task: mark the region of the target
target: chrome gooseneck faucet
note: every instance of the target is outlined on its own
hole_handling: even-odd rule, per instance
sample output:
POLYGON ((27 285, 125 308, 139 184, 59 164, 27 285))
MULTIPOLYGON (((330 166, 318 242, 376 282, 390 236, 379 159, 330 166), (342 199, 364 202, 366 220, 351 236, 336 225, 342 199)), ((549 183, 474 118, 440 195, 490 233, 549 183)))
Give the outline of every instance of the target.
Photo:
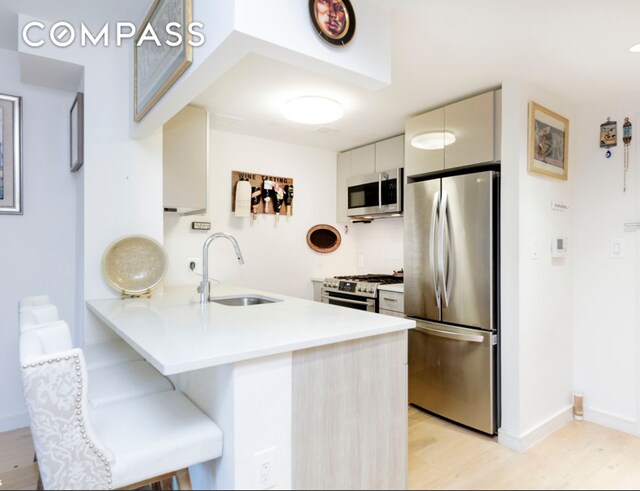
POLYGON ((209 302, 210 296, 208 273, 208 252, 209 246, 216 238, 224 238, 230 241, 234 248, 239 264, 244 264, 244 259, 237 240, 232 236, 226 233, 218 232, 220 233, 215 233, 208 237, 204 243, 203 248, 202 277, 202 282, 200 288, 200 303, 205 304, 209 302))

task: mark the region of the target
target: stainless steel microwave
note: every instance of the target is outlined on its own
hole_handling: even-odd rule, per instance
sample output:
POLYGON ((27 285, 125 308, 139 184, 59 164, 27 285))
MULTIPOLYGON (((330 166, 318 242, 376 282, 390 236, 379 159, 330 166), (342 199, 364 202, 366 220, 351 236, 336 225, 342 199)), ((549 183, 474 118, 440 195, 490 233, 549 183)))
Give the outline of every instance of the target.
POLYGON ((384 216, 400 215, 402 211, 402 192, 403 170, 399 168, 383 172, 368 175, 352 177, 347 182, 347 191, 348 217, 373 218, 384 216))

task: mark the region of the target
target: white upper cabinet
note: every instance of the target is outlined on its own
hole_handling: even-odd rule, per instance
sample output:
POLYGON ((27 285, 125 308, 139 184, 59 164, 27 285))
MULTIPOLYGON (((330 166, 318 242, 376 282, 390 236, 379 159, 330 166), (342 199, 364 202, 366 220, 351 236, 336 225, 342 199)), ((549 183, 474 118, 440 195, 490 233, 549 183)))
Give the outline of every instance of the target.
POLYGON ((455 142, 445 147, 444 151, 445 161, 445 169, 493 161, 494 157, 494 92, 489 92, 449 105, 445 107, 445 131, 453 134, 457 138, 455 142))
POLYGON ((205 109, 192 106, 187 106, 163 126, 163 202, 165 210, 186 214, 197 213, 206 213, 207 201, 208 129, 208 115, 205 109))
POLYGON ((395 137, 391 138, 375 143, 375 172, 381 172, 404 167, 404 135, 400 135, 395 137))
MULTIPOLYGON (((444 108, 440 108, 414 117, 407 120, 405 126, 405 175, 409 176, 442 170, 444 169, 444 152, 443 148, 426 150, 417 146, 422 145, 418 140, 423 140, 427 136, 434 138, 428 134, 442 133, 444 126, 444 108)), ((444 141, 441 142, 440 147, 444 147, 444 141)))
POLYGON ((348 203, 347 202, 347 181, 351 174, 351 160, 352 152, 350 151, 338 153, 337 160, 337 184, 336 219, 337 223, 348 223, 349 221, 347 214, 348 203))
POLYGON ((481 163, 500 161, 501 111, 501 91, 490 91, 408 119, 405 126, 405 175, 412 176, 481 163), (453 135, 455 141, 445 145, 445 134, 453 135))
POLYGON ((375 145, 373 144, 368 145, 351 150, 351 176, 373 174, 375 171, 375 145))

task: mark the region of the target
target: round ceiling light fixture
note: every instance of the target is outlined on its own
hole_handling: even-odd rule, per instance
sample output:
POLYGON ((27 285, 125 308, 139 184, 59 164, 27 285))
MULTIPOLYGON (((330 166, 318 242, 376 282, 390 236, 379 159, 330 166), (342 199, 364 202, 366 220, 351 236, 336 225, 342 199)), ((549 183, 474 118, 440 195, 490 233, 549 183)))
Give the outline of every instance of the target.
POLYGON ((633 53, 640 53, 640 43, 634 45, 629 48, 629 51, 633 53))
POLYGON ((447 146, 453 144, 456 140, 455 135, 450 132, 445 132, 437 131, 435 132, 427 132, 419 134, 413 137, 411 141, 412 146, 419 149, 432 150, 442 149, 447 146))
POLYGON ((295 122, 305 124, 323 124, 338 120, 343 117, 344 113, 343 107, 337 101, 325 97, 315 96, 303 96, 291 100, 286 103, 283 110, 283 116, 288 119, 295 122))

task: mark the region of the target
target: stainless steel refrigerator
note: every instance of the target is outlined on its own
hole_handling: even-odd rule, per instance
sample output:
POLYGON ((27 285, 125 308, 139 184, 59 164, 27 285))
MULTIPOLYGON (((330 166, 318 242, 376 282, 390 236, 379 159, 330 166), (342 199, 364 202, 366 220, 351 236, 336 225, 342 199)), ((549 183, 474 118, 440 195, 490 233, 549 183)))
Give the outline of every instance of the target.
POLYGON ((441 416, 489 434, 496 434, 499 423, 498 343, 499 328, 499 164, 464 173, 457 171, 407 180, 405 199, 405 314, 417 321, 417 327, 409 335, 409 402, 441 416))

